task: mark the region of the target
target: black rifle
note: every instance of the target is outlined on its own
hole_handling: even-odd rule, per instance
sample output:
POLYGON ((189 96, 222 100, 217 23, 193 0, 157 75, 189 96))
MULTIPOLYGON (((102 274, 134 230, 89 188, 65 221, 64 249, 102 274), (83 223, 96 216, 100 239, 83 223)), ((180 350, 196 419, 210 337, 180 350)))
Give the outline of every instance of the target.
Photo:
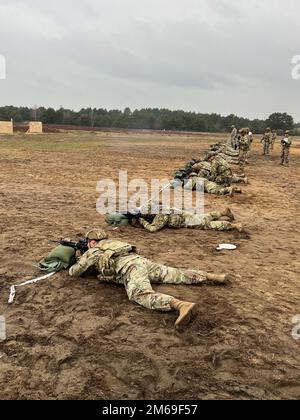
POLYGON ((122 215, 126 216, 130 221, 134 219, 139 219, 143 217, 143 216, 141 212, 134 213, 128 212, 124 212, 126 213, 122 213, 122 215))
POLYGON ((86 253, 88 250, 88 240, 86 239, 82 239, 77 242, 62 240, 58 243, 63 246, 72 248, 77 251, 81 251, 80 252, 82 255, 86 253))

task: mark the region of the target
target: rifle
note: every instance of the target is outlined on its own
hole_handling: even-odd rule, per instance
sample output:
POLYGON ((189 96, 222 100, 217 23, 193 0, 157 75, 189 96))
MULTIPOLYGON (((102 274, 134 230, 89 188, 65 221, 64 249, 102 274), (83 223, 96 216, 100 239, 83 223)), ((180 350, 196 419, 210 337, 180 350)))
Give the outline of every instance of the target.
POLYGON ((140 211, 136 213, 126 212, 128 213, 121 213, 128 218, 130 222, 135 219, 139 220, 139 219, 143 218, 143 215, 140 211))
POLYGON ((76 242, 63 240, 59 241, 59 244, 63 246, 72 248, 76 251, 80 251, 80 252, 82 255, 86 253, 88 250, 88 241, 87 239, 83 239, 76 242))
POLYGON ((194 172, 193 167, 189 167, 191 168, 186 168, 179 170, 174 174, 174 178, 183 182, 184 180, 188 179, 190 175, 194 172))

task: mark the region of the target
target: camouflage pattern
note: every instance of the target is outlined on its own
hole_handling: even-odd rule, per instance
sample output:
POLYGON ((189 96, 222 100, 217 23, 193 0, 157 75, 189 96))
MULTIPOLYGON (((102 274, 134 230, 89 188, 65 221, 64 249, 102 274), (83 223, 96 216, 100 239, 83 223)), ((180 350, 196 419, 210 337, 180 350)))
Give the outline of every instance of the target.
POLYGON ((231 195, 232 191, 232 187, 223 187, 219 185, 214 182, 208 180, 197 176, 198 177, 191 177, 185 187, 186 189, 195 190, 196 190, 197 186, 203 184, 205 193, 217 195, 231 195))
POLYGON ((182 270, 154 263, 144 258, 140 257, 131 263, 126 274, 124 276, 124 283, 129 300, 151 310, 155 310, 165 312, 172 311, 171 302, 174 298, 171 296, 156 292, 152 289, 152 284, 192 285, 201 284, 207 280, 207 273, 199 271, 194 271, 182 270))
POLYGON ((225 155, 221 154, 219 154, 212 160, 211 167, 211 175, 209 179, 209 180, 225 187, 229 187, 230 186, 232 182, 233 174, 229 164, 227 160, 226 159, 225 155))
POLYGON ((236 127, 234 127, 231 133, 231 146, 234 150, 236 148, 238 131, 236 127))
POLYGON ((286 163, 288 166, 289 162, 290 150, 292 143, 290 136, 286 136, 282 141, 281 143, 282 147, 281 160, 282 164, 286 163))
POLYGON ((208 160, 211 157, 220 153, 222 153, 227 156, 232 157, 238 157, 238 151, 232 148, 232 147, 225 144, 218 144, 211 148, 211 150, 207 155, 208 160), (211 154, 209 153, 212 152, 211 154))
POLYGON ((140 222, 143 227, 148 231, 152 233, 158 232, 159 231, 166 227, 176 229, 185 227, 185 220, 183 214, 160 214, 156 215, 152 223, 150 223, 146 220, 144 219, 140 219, 140 222))
POLYGON ((230 147, 227 147, 223 149, 222 152, 226 155, 230 157, 238 157, 238 151, 237 151, 234 149, 230 147))
POLYGON ((232 191, 232 188, 230 187, 223 187, 211 181, 205 180, 204 183, 204 191, 207 193, 217 195, 231 195, 232 191))
POLYGON ((154 233, 159 231, 166 227, 171 228, 187 228, 203 230, 207 230, 228 231, 233 230, 232 224, 226 221, 221 221, 222 213, 218 212, 213 212, 201 215, 197 215, 184 211, 179 215, 175 214, 163 215, 156 215, 152 223, 150 223, 143 219, 140 220, 140 222, 145 229, 150 232, 154 233))
POLYGON ((267 155, 267 157, 270 153, 270 147, 272 143, 272 133, 271 131, 267 131, 264 135, 262 139, 262 141, 264 148, 263 155, 267 155))
POLYGON ((233 230, 232 223, 225 221, 220 220, 224 215, 220 212, 215 211, 201 215, 197 215, 186 212, 183 213, 185 217, 185 227, 187 228, 205 230, 228 231, 233 230))
POLYGON ((248 135, 245 135, 241 136, 239 144, 239 164, 241 169, 244 169, 244 167, 246 163, 250 148, 248 135))
MULTIPOLYGON (((134 253, 129 253, 128 255, 114 256, 113 255, 109 272, 105 270, 101 265, 101 258, 104 252, 100 249, 100 245, 90 250, 82 256, 80 260, 70 269, 69 274, 73 277, 79 277, 90 269, 92 269, 99 273, 98 279, 102 282, 112 283, 125 286, 129 300, 151 310, 165 311, 172 311, 171 302, 174 298, 171 296, 155 292, 150 284, 171 284, 178 285, 183 284, 188 285, 201 284, 207 280, 208 274, 202 271, 182 270, 155 263, 134 253)), ((119 240, 118 243, 115 248, 119 247, 119 240)))
POLYGON ((201 171, 205 171, 210 173, 211 171, 211 163, 206 161, 202 161, 196 164, 192 167, 193 171, 193 172, 198 173, 201 171))
MULTIPOLYGON (((212 164, 209 162, 202 161, 201 163, 194 165, 193 170, 196 174, 197 172, 198 177, 208 179, 206 180, 211 180, 212 164)), ((245 177, 243 177, 239 176, 234 173, 232 173, 231 183, 245 183, 245 177)), ((228 158, 224 155, 221 156, 226 159, 227 164, 229 164, 228 158)), ((230 168, 231 172, 233 171, 230 168)))
POLYGON ((103 230, 101 229, 96 229, 89 231, 86 235, 86 239, 92 241, 90 240, 94 240, 98 241, 100 240, 107 239, 108 238, 108 234, 103 230))

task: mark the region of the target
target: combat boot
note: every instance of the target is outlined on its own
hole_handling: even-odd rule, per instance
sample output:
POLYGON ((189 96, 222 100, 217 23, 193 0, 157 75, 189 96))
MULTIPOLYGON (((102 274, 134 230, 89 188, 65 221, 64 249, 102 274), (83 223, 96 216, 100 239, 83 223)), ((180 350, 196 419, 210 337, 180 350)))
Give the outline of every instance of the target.
POLYGON ((221 275, 212 274, 208 274, 207 276, 207 280, 210 281, 220 284, 227 285, 229 281, 229 276, 225 274, 221 275))
POLYGON ((222 216, 227 217, 228 217, 231 222, 235 221, 235 217, 232 212, 230 208, 227 208, 222 214, 222 216))
POLYGON ((174 298, 171 302, 171 308, 179 312, 179 316, 175 324, 175 329, 187 326, 190 323, 192 315, 195 313, 197 305, 194 303, 182 301, 175 299, 174 298))
POLYGON ((244 232, 244 228, 243 224, 239 223, 235 223, 237 224, 232 224, 232 228, 235 230, 236 230, 241 233, 244 232))
POLYGON ((233 187, 230 187, 229 190, 229 196, 232 197, 234 196, 235 190, 233 187))
POLYGON ((238 194, 242 194, 242 190, 239 188, 234 188, 234 192, 238 194))

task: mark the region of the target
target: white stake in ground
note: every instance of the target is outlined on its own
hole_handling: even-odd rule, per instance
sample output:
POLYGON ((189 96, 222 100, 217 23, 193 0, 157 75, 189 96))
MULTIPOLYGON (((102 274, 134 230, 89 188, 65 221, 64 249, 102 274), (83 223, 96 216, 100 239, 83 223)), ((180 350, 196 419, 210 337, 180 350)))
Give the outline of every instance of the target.
POLYGON ((39 277, 35 279, 27 281, 18 285, 15 285, 11 286, 10 290, 10 294, 8 302, 8 304, 12 304, 14 301, 16 293, 16 288, 17 288, 33 284, 35 284, 41 281, 49 278, 53 276, 57 272, 52 272, 54 273, 51 273, 41 277, 39 277))

